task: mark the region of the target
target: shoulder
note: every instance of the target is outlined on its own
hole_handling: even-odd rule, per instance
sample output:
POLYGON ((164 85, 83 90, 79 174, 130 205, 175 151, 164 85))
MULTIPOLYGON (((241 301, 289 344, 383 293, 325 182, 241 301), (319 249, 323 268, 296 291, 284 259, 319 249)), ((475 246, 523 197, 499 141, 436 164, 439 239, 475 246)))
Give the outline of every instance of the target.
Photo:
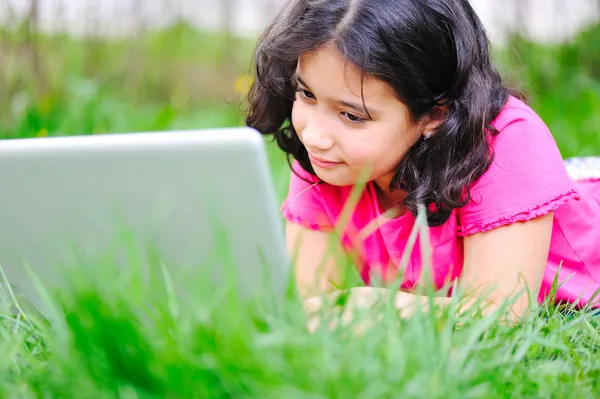
POLYGON ((520 221, 525 221, 549 213, 570 200, 578 198, 575 184, 569 176, 559 149, 551 132, 541 118, 528 105, 511 96, 504 108, 492 123, 499 133, 490 137, 490 144, 493 160, 489 168, 470 188, 470 199, 466 206, 458 210, 463 235, 490 230, 495 227, 520 221))
POLYGON ((489 137, 493 157, 493 161, 481 180, 474 185, 481 186, 485 184, 492 184, 498 176, 509 173, 513 179, 513 184, 518 185, 532 182, 539 182, 533 186, 539 189, 548 188, 544 175, 553 174, 557 177, 567 177, 566 168, 561 153, 551 132, 545 123, 534 110, 521 101, 510 96, 508 102, 492 124, 497 129, 498 133, 489 137))
POLYGON ((291 165, 290 187, 287 202, 301 200, 300 197, 311 198, 325 206, 333 206, 343 197, 347 194, 351 187, 342 187, 334 186, 324 182, 314 175, 305 170, 298 161, 293 161, 291 165), (305 195, 309 190, 311 195, 305 195))
POLYGON ((527 148, 523 148, 523 145, 527 146, 534 145, 541 151, 548 152, 555 156, 561 155, 551 132, 545 123, 535 111, 529 106, 517 98, 510 96, 507 102, 492 124, 497 129, 498 134, 490 137, 490 142, 495 154, 503 158, 507 158, 523 156, 526 152, 527 148))
POLYGON ((312 230, 331 230, 349 195, 351 188, 333 186, 322 181, 317 177, 307 171, 295 160, 291 165, 292 167, 290 177, 288 194, 282 206, 282 212, 284 217, 289 221, 300 224, 312 230))

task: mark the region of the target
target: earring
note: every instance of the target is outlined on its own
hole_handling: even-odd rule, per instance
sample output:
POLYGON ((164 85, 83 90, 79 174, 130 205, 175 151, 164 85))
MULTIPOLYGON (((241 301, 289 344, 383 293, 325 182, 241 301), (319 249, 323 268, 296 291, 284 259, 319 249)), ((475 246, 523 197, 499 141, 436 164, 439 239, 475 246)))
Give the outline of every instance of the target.
POLYGON ((430 138, 431 138, 433 133, 430 131, 429 131, 425 133, 424 138, 426 140, 430 138))

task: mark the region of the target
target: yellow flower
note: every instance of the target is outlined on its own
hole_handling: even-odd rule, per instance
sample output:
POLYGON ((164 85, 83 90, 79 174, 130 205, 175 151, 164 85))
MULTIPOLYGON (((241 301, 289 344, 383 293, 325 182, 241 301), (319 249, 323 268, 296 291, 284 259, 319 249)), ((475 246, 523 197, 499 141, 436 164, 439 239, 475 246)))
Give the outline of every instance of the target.
POLYGON ((49 134, 48 130, 46 128, 42 128, 36 135, 36 137, 40 138, 43 137, 47 137, 49 134))
POLYGON ((239 76, 236 80, 234 84, 234 90, 239 93, 243 95, 247 95, 249 91, 249 89, 253 81, 253 78, 246 74, 244 74, 239 76))

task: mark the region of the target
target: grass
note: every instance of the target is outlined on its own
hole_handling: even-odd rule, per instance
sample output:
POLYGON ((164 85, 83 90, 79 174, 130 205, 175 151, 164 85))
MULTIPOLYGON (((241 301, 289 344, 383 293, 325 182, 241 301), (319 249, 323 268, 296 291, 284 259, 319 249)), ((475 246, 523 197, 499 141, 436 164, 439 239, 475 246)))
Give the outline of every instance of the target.
MULTIPOLYGON (((597 355, 600 344, 598 320, 585 314, 568 316, 549 306, 543 306, 538 315, 514 326, 498 322, 499 314, 483 317, 468 315, 457 316, 456 305, 402 320, 384 304, 371 314, 357 313, 353 323, 343 328, 318 330, 315 334, 308 333, 301 305, 294 295, 280 296, 272 293, 248 298, 238 296, 234 284, 207 286, 182 294, 177 285, 190 276, 179 275, 176 268, 163 269, 157 264, 148 264, 139 253, 124 270, 108 260, 74 271, 63 289, 46 293, 58 310, 52 326, 39 320, 33 312, 16 319, 3 310, 0 346, 0 391, 5 397, 156 398, 412 398, 597 397, 600 371, 597 355), (354 326, 372 325, 361 333, 352 333, 354 326), (152 283, 144 283, 148 276, 152 277, 152 283)), ((10 293, 4 288, 4 303, 11 303, 10 293)), ((339 317, 324 315, 322 324, 339 317)), ((200 269, 194 277, 201 283, 203 273, 200 269)))
MULTIPOLYGON (((13 296, 5 284, 0 292, 5 309, 0 309, 0 393, 1 397, 152 398, 412 398, 599 397, 600 365, 597 361, 600 344, 599 318, 580 311, 570 316, 548 304, 518 326, 499 323, 499 314, 488 316, 456 315, 455 307, 417 314, 409 320, 401 320, 385 305, 370 314, 357 313, 354 324, 372 326, 361 334, 353 333, 353 326, 309 334, 299 300, 291 293, 282 298, 272 294, 250 299, 237 297, 234 284, 191 290, 184 300, 180 294, 180 281, 202 282, 201 270, 195 277, 177 275, 175 265, 166 265, 168 273, 158 264, 145 264, 138 253, 123 271, 108 257, 68 275, 70 284, 62 290, 47 292, 57 311, 51 325, 26 308, 24 314, 15 313, 13 296)), ((247 70, 250 44, 195 32, 181 26, 163 34, 153 34, 133 42, 84 42, 62 37, 38 37, 30 43, 17 34, 1 36, 3 58, 0 73, 8 95, 0 99, 0 138, 71 134, 94 134, 241 125, 243 104, 236 101, 236 82, 247 70), (34 43, 44 68, 38 73, 26 50, 34 43), (220 51, 226 43, 230 51, 220 51)), ((549 124, 565 156, 595 154, 600 145, 600 88, 594 56, 596 27, 572 44, 547 48, 517 40, 511 49, 495 53, 504 72, 527 90, 534 107, 549 124)), ((288 172, 282 154, 269 142, 269 158, 281 200, 286 193, 288 172)))
MULTIPOLYGON (((283 297, 266 289, 253 296, 239 296, 234 280, 213 287, 202 278, 208 269, 195 270, 193 280, 177 268, 146 261, 142 253, 131 248, 128 267, 123 269, 108 256, 101 261, 71 270, 66 285, 43 294, 55 312, 49 324, 30 310, 14 318, 8 308, 1 310, 0 345, 0 393, 5 397, 147 398, 390 398, 401 397, 412 398, 597 397, 600 368, 597 358, 600 341, 598 319, 583 313, 570 316, 550 306, 542 306, 538 314, 515 326, 499 322, 500 313, 485 317, 469 314, 457 315, 458 303, 426 313, 417 312, 411 319, 401 319, 383 302, 372 314, 358 312, 349 326, 308 333, 300 302, 291 292, 283 297), (193 289, 183 292, 181 287, 186 280, 193 289), (360 333, 351 332, 364 325, 371 325, 360 333)), ((3 286, 3 304, 15 304, 8 286, 3 286)), ((338 314, 321 314, 323 326, 340 319, 338 314)), ((42 289, 45 284, 34 280, 42 289)))

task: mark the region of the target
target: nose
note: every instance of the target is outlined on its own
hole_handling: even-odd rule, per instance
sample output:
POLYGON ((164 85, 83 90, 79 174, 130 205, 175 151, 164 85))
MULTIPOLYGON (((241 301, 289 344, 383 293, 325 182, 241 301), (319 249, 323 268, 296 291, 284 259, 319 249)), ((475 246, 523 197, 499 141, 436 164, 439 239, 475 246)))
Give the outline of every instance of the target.
POLYGON ((309 149, 317 150, 320 152, 328 150, 332 148, 334 144, 334 142, 331 136, 328 132, 327 125, 317 118, 312 118, 305 126, 301 135, 303 144, 309 149))

